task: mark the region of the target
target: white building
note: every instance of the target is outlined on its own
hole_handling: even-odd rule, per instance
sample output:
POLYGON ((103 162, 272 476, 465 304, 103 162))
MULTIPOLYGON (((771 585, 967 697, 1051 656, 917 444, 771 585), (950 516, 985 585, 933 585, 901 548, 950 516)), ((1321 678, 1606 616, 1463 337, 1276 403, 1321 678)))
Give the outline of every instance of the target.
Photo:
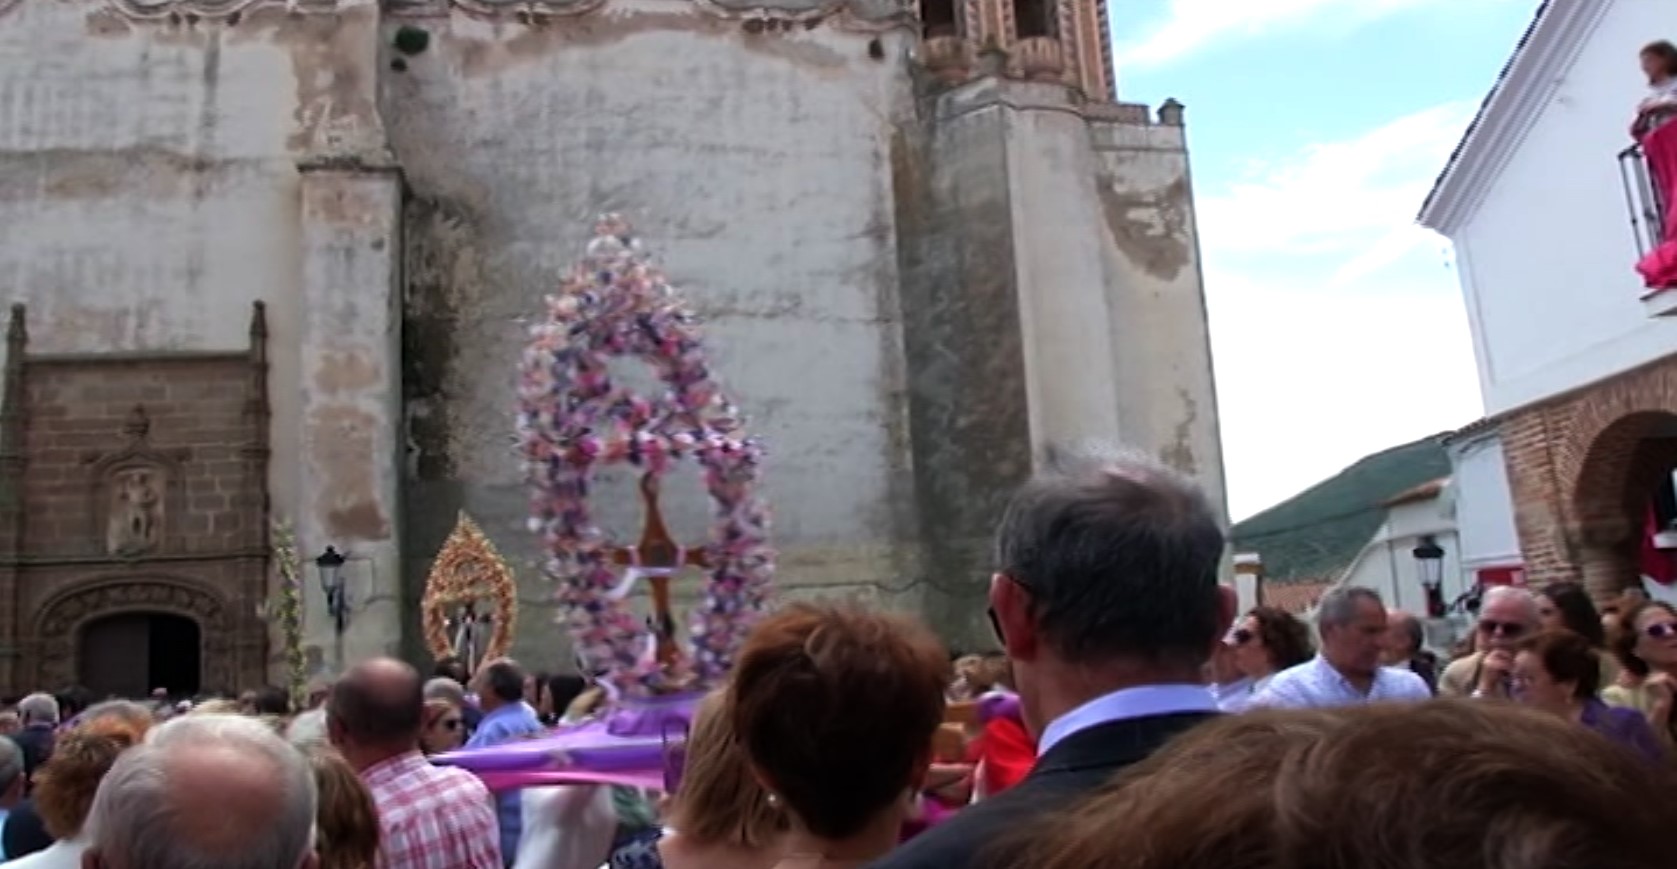
POLYGON ((1532 583, 1581 579, 1602 597, 1635 580, 1648 505, 1677 458, 1677 319, 1667 318, 1674 292, 1644 300, 1645 288, 1633 268, 1647 217, 1628 203, 1619 157, 1631 143, 1627 127, 1648 86, 1638 68, 1639 49, 1656 39, 1677 38, 1677 0, 1552 0, 1544 2, 1421 210, 1420 222, 1450 238, 1470 321, 1487 417, 1452 440, 1463 567, 1502 573, 1521 562, 1532 583))
POLYGON ((1429 543, 1442 553, 1436 560, 1440 579, 1440 596, 1446 604, 1456 600, 1472 586, 1462 570, 1450 479, 1439 479, 1415 487, 1387 500, 1385 519, 1366 545, 1341 576, 1338 585, 1366 587, 1377 591, 1388 606, 1424 615, 1428 612, 1423 560, 1415 552, 1429 543))

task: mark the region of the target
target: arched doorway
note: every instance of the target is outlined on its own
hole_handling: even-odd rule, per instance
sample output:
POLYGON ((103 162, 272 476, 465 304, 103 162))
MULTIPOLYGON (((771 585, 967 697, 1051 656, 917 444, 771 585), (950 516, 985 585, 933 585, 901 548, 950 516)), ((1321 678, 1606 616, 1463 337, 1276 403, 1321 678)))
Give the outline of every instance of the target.
POLYGON ((1649 572, 1650 543, 1654 530, 1677 529, 1677 489, 1672 478, 1677 469, 1677 412, 1643 411, 1624 415, 1603 427, 1586 448, 1575 479, 1573 510, 1573 539, 1577 545, 1578 568, 1586 585, 1597 600, 1605 600, 1638 583, 1641 576, 1649 572))
POLYGON ((199 622, 186 616, 159 612, 124 612, 94 619, 86 623, 80 633, 77 658, 79 681, 96 696, 145 697, 155 688, 166 688, 172 696, 196 694, 201 689, 203 640, 199 622))

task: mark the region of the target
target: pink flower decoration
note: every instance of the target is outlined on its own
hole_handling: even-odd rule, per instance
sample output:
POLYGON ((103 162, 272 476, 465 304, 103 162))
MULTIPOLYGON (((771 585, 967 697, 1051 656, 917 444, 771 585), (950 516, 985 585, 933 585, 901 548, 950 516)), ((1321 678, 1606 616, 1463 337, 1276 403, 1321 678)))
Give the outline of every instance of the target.
POLYGON ((607 555, 612 541, 593 522, 587 497, 590 474, 597 466, 636 461, 649 473, 662 475, 681 459, 697 460, 715 508, 711 540, 705 544, 712 568, 701 603, 690 615, 689 657, 701 688, 723 682, 739 646, 772 595, 773 553, 767 542, 768 507, 754 492, 763 453, 758 441, 742 436, 738 412, 711 377, 691 312, 685 309, 661 273, 646 260, 628 224, 613 214, 599 220, 595 236, 557 294, 545 300, 546 320, 534 325, 521 364, 519 433, 532 490, 531 528, 541 535, 549 555, 544 568, 556 580, 578 654, 625 696, 659 693, 676 687, 656 663, 645 660, 646 629, 628 604, 609 595, 621 578, 607 555), (651 365, 666 389, 656 398, 613 387, 606 362, 613 356, 636 357, 651 365))

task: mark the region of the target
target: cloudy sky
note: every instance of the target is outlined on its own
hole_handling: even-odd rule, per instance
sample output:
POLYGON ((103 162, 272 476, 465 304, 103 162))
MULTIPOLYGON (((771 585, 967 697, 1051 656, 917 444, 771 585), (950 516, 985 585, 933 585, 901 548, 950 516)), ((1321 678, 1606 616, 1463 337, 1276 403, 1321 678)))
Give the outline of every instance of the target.
POLYGON ((1186 103, 1233 517, 1245 518, 1330 475, 1370 452, 1466 424, 1482 412, 1465 312, 1443 240, 1412 224, 1420 203, 1537 5, 1537 0, 1109 0, 1121 97, 1155 104, 1172 95, 1186 103))

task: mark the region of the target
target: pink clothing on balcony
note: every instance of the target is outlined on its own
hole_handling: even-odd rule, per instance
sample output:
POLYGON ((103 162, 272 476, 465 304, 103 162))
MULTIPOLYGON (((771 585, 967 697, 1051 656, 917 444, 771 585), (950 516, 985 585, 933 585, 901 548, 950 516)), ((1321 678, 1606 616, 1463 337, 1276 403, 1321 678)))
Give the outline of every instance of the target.
POLYGON ((1659 290, 1677 287, 1677 210, 1671 206, 1677 202, 1677 124, 1664 123, 1641 136, 1640 143, 1653 184, 1663 205, 1663 223, 1660 243, 1637 263, 1636 268, 1649 288, 1659 290))

